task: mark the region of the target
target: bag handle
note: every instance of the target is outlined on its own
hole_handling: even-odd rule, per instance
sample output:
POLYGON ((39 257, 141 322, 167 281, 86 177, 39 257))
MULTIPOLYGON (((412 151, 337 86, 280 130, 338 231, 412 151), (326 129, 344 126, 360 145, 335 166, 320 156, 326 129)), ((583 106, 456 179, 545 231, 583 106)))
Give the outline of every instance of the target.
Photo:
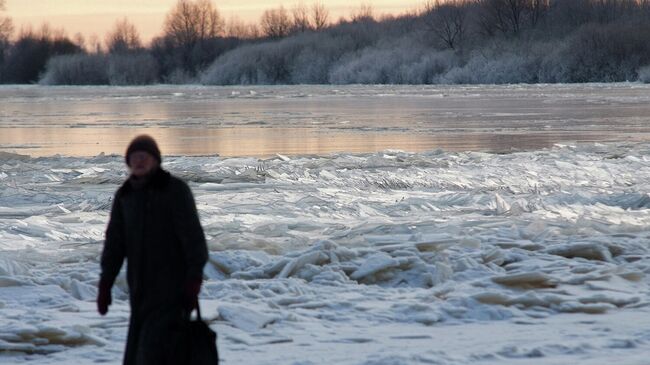
POLYGON ((197 318, 199 321, 203 321, 201 315, 199 300, 197 298, 196 308, 197 314, 197 318))

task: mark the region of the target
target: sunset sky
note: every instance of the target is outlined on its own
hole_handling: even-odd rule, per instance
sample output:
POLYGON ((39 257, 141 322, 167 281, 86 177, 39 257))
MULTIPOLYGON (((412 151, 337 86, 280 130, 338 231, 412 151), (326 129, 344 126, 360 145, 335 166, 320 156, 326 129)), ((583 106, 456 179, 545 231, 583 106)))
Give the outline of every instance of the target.
MULTIPOLYGON (((165 15, 177 1, 175 0, 6 0, 6 14, 12 18, 17 30, 28 23, 38 27, 45 21, 55 28, 63 28, 70 37, 79 32, 88 38, 94 34, 103 40, 106 32, 112 28, 116 20, 126 16, 138 29, 143 40, 147 41, 160 33, 165 15)), ((249 22, 256 22, 264 9, 276 7, 280 5, 290 8, 300 0, 268 0, 218 0, 214 2, 225 19, 235 16, 249 22)), ((377 14, 391 13, 396 14, 417 8, 425 0, 375 0, 364 2, 372 5, 377 14)), ((347 16, 350 12, 359 7, 362 1, 348 0, 321 0, 330 11, 330 20, 336 20, 341 16, 347 16)), ((307 5, 311 6, 312 0, 302 0, 307 5)))

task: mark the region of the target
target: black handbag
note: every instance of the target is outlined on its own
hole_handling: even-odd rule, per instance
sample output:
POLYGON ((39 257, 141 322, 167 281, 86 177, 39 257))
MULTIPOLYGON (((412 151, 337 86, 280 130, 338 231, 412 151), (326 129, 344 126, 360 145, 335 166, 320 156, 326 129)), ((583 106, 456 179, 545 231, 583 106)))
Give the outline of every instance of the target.
POLYGON ((217 365, 219 361, 217 346, 217 334, 202 319, 199 305, 197 303, 197 318, 194 320, 189 319, 184 325, 182 329, 182 334, 178 348, 172 356, 174 362, 180 365, 217 365))

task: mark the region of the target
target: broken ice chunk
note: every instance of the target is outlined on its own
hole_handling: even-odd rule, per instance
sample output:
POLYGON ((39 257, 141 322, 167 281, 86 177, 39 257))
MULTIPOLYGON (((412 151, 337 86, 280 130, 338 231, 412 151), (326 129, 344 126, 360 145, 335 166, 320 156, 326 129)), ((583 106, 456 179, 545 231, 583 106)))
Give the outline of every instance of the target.
POLYGON ((256 331, 267 326, 277 321, 278 318, 266 315, 246 307, 235 305, 220 305, 218 309, 219 317, 229 323, 233 326, 242 330, 251 332, 256 331))
POLYGON ((565 244, 551 246, 545 251, 550 254, 570 258, 582 257, 589 260, 608 261, 612 261, 612 256, 609 249, 597 243, 592 243, 587 242, 583 243, 565 244))
POLYGON ((540 272, 530 272, 528 273, 521 273, 502 276, 491 278, 495 283, 510 287, 527 288, 525 289, 534 288, 546 288, 555 287, 557 284, 557 280, 550 276, 540 272))
POLYGON ((288 262, 287 264, 277 276, 279 278, 286 278, 299 269, 303 267, 308 264, 315 264, 329 259, 329 256, 323 252, 319 251, 313 251, 300 256, 288 262))
POLYGON ((399 266, 399 261, 393 258, 389 255, 383 252, 379 252, 372 255, 354 272, 350 276, 351 279, 358 281, 366 277, 374 274, 380 271, 390 268, 399 266))

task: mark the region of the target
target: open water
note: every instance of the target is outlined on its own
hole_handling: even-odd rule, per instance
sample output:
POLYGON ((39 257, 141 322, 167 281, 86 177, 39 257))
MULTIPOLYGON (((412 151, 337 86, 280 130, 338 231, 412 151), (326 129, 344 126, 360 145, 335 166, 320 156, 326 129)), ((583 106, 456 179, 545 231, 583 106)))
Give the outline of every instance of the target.
POLYGON ((559 143, 625 141, 650 141, 650 85, 624 83, 614 84, 479 86, 271 86, 223 87, 186 86, 92 87, 0 86, 0 151, 39 156, 55 155, 94 156, 102 153, 121 154, 131 138, 138 133, 150 133, 160 141, 164 154, 191 155, 256 156, 323 154, 338 152, 374 152, 389 149, 417 152, 429 150, 507 152, 515 150, 535 150, 559 143))

